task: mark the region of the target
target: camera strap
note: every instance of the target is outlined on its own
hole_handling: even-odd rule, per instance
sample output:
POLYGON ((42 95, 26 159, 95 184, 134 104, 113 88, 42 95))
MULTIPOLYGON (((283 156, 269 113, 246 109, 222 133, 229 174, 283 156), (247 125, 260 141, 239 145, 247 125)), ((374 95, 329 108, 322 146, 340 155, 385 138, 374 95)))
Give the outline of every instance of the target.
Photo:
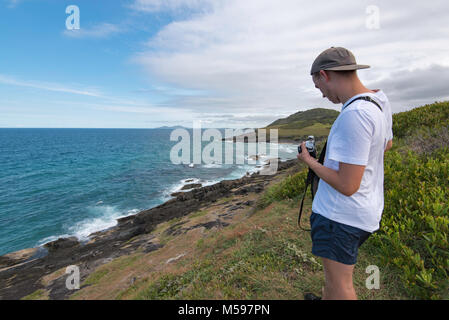
MULTIPOLYGON (((305 183, 305 188, 302 199, 299 211, 298 220, 298 224, 299 228, 305 231, 312 231, 309 229, 305 229, 301 227, 301 218, 303 207, 304 201, 307 191, 309 185, 311 185, 311 189, 312 201, 314 200, 314 197, 317 190, 320 178, 316 175, 314 171, 309 168, 309 169, 305 183)), ((354 99, 347 104, 343 109, 347 107, 354 102, 358 100, 364 100, 370 102, 374 104, 382 111, 383 111, 381 107, 375 100, 368 96, 362 96, 354 99)), ((319 157, 318 162, 323 165, 324 163, 324 159, 326 151, 327 144, 327 140, 321 152, 319 157)))

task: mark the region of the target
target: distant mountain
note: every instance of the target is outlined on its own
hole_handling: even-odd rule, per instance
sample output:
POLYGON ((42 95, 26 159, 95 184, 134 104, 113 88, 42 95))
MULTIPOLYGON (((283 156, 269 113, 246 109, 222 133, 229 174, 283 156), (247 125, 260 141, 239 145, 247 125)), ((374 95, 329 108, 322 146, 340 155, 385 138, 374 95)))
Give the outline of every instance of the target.
POLYGON ((177 129, 190 129, 188 128, 183 126, 177 125, 175 126, 165 126, 154 128, 155 129, 172 129, 170 130, 177 129))

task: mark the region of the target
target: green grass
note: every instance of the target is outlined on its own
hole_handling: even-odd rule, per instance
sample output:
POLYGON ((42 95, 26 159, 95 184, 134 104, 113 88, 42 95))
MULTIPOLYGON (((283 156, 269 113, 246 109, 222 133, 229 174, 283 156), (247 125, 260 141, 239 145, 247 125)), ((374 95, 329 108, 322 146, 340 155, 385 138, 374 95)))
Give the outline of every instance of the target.
POLYGON ((83 282, 83 286, 89 285, 93 285, 99 283, 99 282, 102 278, 108 274, 108 270, 100 270, 93 273, 83 282))
MULTIPOLYGON (((133 299, 296 299, 302 299, 305 291, 319 294, 324 280, 321 262, 311 254, 310 234, 299 230, 296 225, 296 207, 288 200, 283 200, 273 204, 268 214, 259 210, 248 222, 237 225, 232 231, 228 230, 213 234, 197 242, 198 256, 190 263, 187 271, 176 273, 161 273, 152 280, 131 289, 127 293, 133 292, 133 299)), ((404 297, 398 289, 398 277, 389 271, 390 277, 384 275, 385 283, 382 284, 382 289, 374 293, 364 288, 366 276, 365 267, 376 261, 365 251, 360 257, 359 265, 364 266, 356 271, 355 281, 361 298, 378 299, 398 299, 404 297)))
POLYGON ((189 218, 194 218, 203 216, 207 214, 209 212, 205 210, 200 211, 202 210, 198 211, 197 211, 193 213, 189 214, 189 218))
POLYGON ((23 300, 47 300, 49 299, 47 291, 43 290, 44 289, 41 289, 37 290, 31 294, 20 299, 23 300))
MULTIPOLYGON (((297 299, 300 293, 296 287, 301 283, 289 284, 289 279, 299 277, 309 270, 319 270, 321 266, 307 250, 301 249, 303 245, 297 237, 285 238, 285 234, 280 233, 276 234, 265 225, 264 228, 256 229, 239 236, 227 238, 223 234, 201 241, 199 247, 203 250, 207 250, 209 254, 194 262, 189 271, 179 274, 164 274, 158 280, 153 282, 136 295, 136 299, 205 299, 211 297, 221 297, 225 299, 257 299, 283 296, 287 298, 297 299)), ((281 214, 288 206, 279 204, 272 212, 276 219, 286 220, 281 214)))

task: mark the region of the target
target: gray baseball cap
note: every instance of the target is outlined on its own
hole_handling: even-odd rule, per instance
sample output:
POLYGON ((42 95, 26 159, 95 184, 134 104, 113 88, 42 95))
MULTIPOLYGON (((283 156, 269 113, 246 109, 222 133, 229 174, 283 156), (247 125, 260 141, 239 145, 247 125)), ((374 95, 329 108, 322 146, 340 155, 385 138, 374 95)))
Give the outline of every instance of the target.
POLYGON ((352 52, 347 49, 340 47, 331 47, 320 54, 315 60, 312 65, 311 71, 311 75, 316 72, 321 70, 338 71, 344 71, 362 69, 370 68, 370 65, 357 65, 355 57, 352 52))

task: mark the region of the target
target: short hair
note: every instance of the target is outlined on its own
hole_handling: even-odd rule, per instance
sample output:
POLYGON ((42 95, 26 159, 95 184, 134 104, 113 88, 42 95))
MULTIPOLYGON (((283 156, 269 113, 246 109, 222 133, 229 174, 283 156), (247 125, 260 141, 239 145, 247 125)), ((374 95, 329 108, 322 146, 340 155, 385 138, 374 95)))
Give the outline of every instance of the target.
MULTIPOLYGON (((329 71, 334 72, 339 74, 337 75, 340 75, 344 77, 350 77, 356 75, 356 70, 352 70, 338 71, 326 70, 324 70, 322 71, 331 72, 329 71)), ((312 74, 312 77, 316 79, 317 78, 319 77, 320 73, 321 70, 312 74)))
POLYGON ((356 70, 346 70, 344 71, 335 71, 335 72, 344 77, 350 77, 356 75, 356 70))

